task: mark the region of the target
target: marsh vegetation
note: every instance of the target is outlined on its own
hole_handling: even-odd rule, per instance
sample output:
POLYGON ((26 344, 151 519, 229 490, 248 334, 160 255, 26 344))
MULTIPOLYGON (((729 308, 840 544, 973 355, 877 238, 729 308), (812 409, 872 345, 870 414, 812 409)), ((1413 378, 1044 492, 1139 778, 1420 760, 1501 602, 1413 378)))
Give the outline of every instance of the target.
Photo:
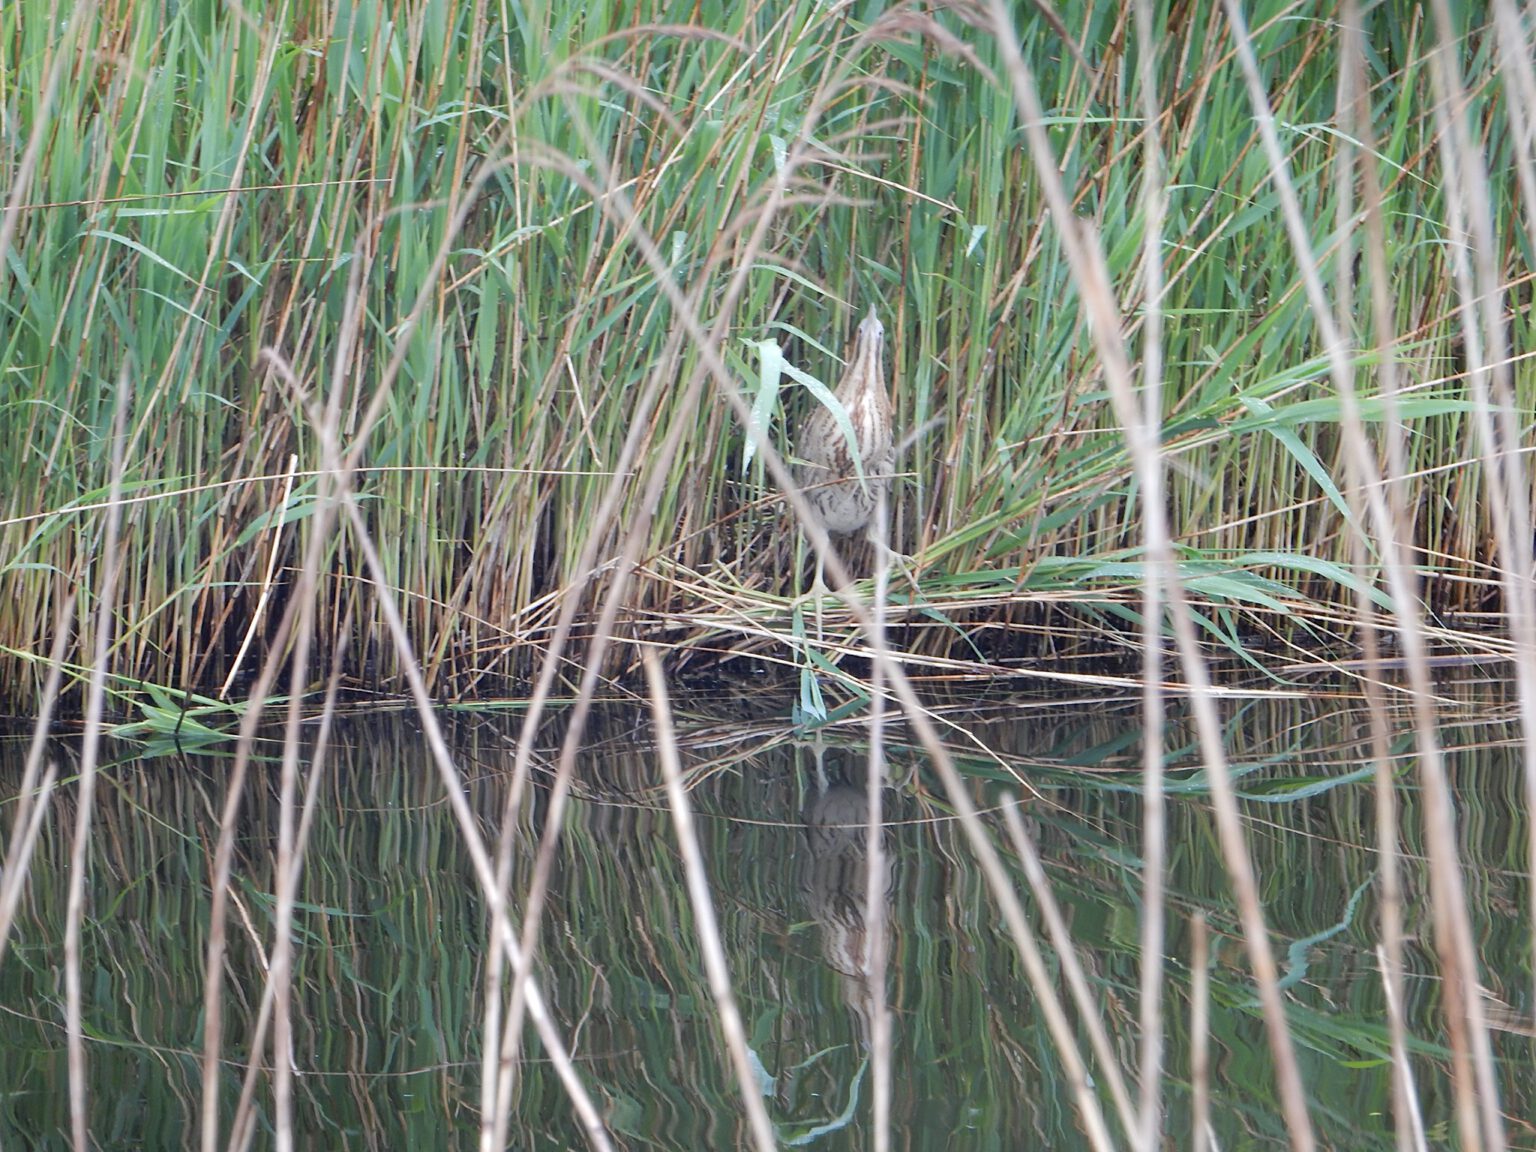
MULTIPOLYGON (((157 812, 105 737, 156 750, 218 749, 166 791, 189 845, 176 924, 195 922, 202 1001, 172 1111, 210 1149, 260 1123, 283 1148, 318 1122, 294 1101, 295 975, 335 945, 304 908, 360 909, 303 884, 357 867, 339 840, 308 841, 340 705, 409 700, 455 857, 478 902, 461 908, 456 984, 453 1075, 433 1083, 463 1130, 499 1147, 524 1119, 526 1020, 584 1140, 619 1143, 626 1111, 563 1059, 572 1018, 537 992, 552 943, 546 901, 573 799, 589 798, 587 722, 602 698, 643 706, 644 794, 665 810, 711 1027, 741 1098, 734 1143, 774 1143, 731 979, 759 941, 721 931, 709 908, 724 895, 687 815, 709 729, 702 678, 769 702, 762 744, 838 732, 865 796, 858 1040, 870 1068, 858 1140, 890 1147, 898 1061, 886 975, 920 965, 888 932, 882 805, 943 820, 1018 969, 985 965, 964 987, 1031 1024, 1059 1073, 1066 1125, 1094 1149, 1234 1137, 1244 1122, 1207 1122, 1211 1070, 1161 1046, 1171 1020, 1210 1009, 1193 913, 1222 920, 1239 1001, 1268 1048, 1259 1132, 1304 1150, 1349 1129, 1348 1105, 1311 1091, 1325 1008, 1296 990, 1275 954, 1312 936, 1268 919, 1296 861, 1261 866, 1249 840, 1275 795, 1298 824, 1315 803, 1353 814, 1337 839, 1370 855, 1370 901, 1347 898, 1351 931, 1370 919, 1381 1102, 1392 1101, 1379 1146, 1426 1147, 1425 1112, 1464 1148, 1504 1148, 1520 1140, 1504 1037, 1531 1028, 1536 714, 1536 574, 1532 551, 1531 267, 1536 248, 1536 29, 1514 3, 1324 7, 1235 0, 1057 6, 1022 3, 527 5, 308 1, 263 7, 18 1, 0 11, 0 691, 38 736, 5 772, 0 964, 60 970, 72 1144, 104 1131, 85 983, 104 989, 110 912, 88 898, 93 856, 152 833, 101 818, 98 788, 157 812), (1105 836, 1125 851, 1124 974, 1078 973, 1043 895, 1076 867, 1031 846, 1053 810, 1018 757, 942 702, 1041 684, 1048 694, 1132 692, 1134 830, 1105 836), (883 321, 898 452, 880 549, 800 523, 792 447, 870 309, 883 321), (1351 707, 1350 796, 1286 776, 1265 798, 1234 786, 1233 701, 1320 693, 1351 707), (1500 722, 1499 809, 1523 954, 1484 955, 1486 846, 1457 823, 1473 802, 1445 749, 1465 710, 1440 670, 1479 661, 1508 673, 1482 700, 1500 722), (446 707, 512 709, 489 801, 467 800, 463 742, 443 733, 446 707), (1220 911, 1166 887, 1191 851, 1224 880, 1220 911), (1417 966, 1440 979, 1433 1012, 1405 1011, 1402 981, 1417 966), (273 828, 253 843, 243 821, 270 764, 273 828), (1432 911, 1421 938, 1403 923, 1405 889, 1432 911), (840 592, 813 605, 803 595, 814 564, 840 592), (1512 1002, 1505 1030, 1490 1026, 1487 989, 1512 1002)), ((994 1078, 1023 1052, 1015 1018, 979 1060, 994 1078)))

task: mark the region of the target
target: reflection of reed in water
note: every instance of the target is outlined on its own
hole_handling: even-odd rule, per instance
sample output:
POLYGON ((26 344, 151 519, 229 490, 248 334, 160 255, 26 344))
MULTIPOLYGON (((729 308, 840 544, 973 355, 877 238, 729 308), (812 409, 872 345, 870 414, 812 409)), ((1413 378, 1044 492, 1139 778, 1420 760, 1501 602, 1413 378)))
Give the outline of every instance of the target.
MULTIPOLYGON (((861 1040, 868 1048, 871 988, 866 956, 866 901, 868 862, 866 825, 869 811, 865 788, 835 776, 829 780, 823 769, 821 748, 817 748, 817 779, 802 815, 807 844, 801 881, 810 913, 819 926, 824 959, 841 975, 843 997, 858 1019, 861 1040)), ((882 852, 883 874, 881 886, 882 908, 889 934, 889 909, 895 879, 891 854, 882 852)))

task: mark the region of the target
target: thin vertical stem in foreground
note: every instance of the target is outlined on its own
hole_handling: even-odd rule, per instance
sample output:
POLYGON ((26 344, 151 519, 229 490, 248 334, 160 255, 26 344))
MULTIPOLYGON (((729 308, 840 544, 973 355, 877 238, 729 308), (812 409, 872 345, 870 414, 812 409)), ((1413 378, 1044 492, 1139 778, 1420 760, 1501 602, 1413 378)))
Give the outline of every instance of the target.
POLYGON ((755 1147, 761 1152, 773 1152, 778 1144, 764 1105, 748 1050, 746 1034, 731 985, 729 967, 713 907, 707 875, 684 783, 673 727, 667 690, 657 657, 649 646, 640 649, 649 687, 656 729, 658 757, 664 777, 705 968, 717 1009, 722 1033, 741 1090, 755 1147))
POLYGON ((1162 986, 1164 980, 1166 828, 1163 743, 1164 589, 1174 578, 1166 508, 1161 447, 1164 270, 1161 251, 1167 200, 1160 143, 1161 116, 1156 77, 1157 40, 1152 0, 1137 0, 1135 15, 1143 116, 1142 208, 1144 217, 1143 273, 1145 292, 1142 337, 1143 404, 1141 423, 1127 432, 1143 441, 1138 457, 1143 525, 1150 562, 1142 612, 1143 678, 1142 818, 1143 898, 1141 911, 1140 1024, 1141 1029, 1139 1127, 1132 1135, 1132 1144, 1142 1152, 1156 1152, 1161 1134, 1161 1082, 1163 1045, 1162 986))
POLYGON ((1039 854, 1023 823, 1018 802, 1012 800, 1003 806, 1002 811, 1010 842, 1022 865, 1026 879, 1040 907, 1042 917, 1076 1007, 1126 1131, 1133 1134, 1137 1126, 1137 1116, 1108 1035, 1098 1013, 1096 1000, 1089 986, 1086 974, 1073 946, 1066 920, 1053 894, 1039 854))
POLYGON ((55 635, 49 658, 49 669, 20 785, 17 791, 15 811, 5 859, 0 865, 0 962, 4 958, 12 925, 35 844, 57 775, 56 765, 50 760, 43 772, 51 717, 60 689, 65 658, 72 633, 69 625, 76 599, 72 590, 65 597, 55 619, 55 635))
MULTIPOLYGON (((278 855, 275 879, 274 935, 267 984, 272 1006, 274 1127, 278 1152, 293 1150, 293 1072, 291 998, 293 955, 293 916, 304 856, 298 807, 299 767, 310 654, 313 646, 321 567, 336 515, 335 485, 331 474, 319 476, 319 502, 311 526, 294 595, 301 607, 290 665, 290 686, 281 771, 278 855)), ((314 756, 302 820, 307 821, 312 810, 316 784, 324 763, 324 743, 319 743, 314 756)), ((324 721, 327 729, 333 712, 340 655, 345 652, 345 628, 328 688, 324 721)), ((333 404, 324 415, 331 436, 339 435, 340 411, 333 404)), ((296 454, 290 460, 289 485, 298 462, 296 454)), ((290 488, 285 484, 283 506, 287 504, 290 488)), ((281 512, 273 537, 281 532, 281 512)))
MULTIPOLYGON (((1536 65, 1533 61, 1530 42, 1521 15, 1512 0, 1495 0, 1494 9, 1498 29, 1495 39, 1503 65, 1501 72, 1506 91, 1505 101, 1513 136, 1513 151, 1523 203, 1527 245, 1536 245, 1536 65)), ((1524 796, 1526 807, 1526 884, 1528 895, 1527 911, 1532 933, 1532 949, 1536 952, 1536 757, 1528 753, 1524 758, 1524 796)), ((1536 968, 1532 968, 1532 986, 1528 991, 1529 1003, 1536 1018, 1536 968)), ((1519 669, 1521 677, 1536 674, 1536 669, 1519 669)))
MULTIPOLYGON (((308 404, 307 417, 320 442, 323 470, 332 482, 334 495, 348 522, 376 594, 378 608, 389 633, 421 722, 426 743, 486 903, 493 946, 498 942, 514 969, 524 966, 517 936, 509 915, 505 888, 496 881, 496 871, 465 793, 464 782, 453 761, 383 562, 350 484, 356 457, 342 455, 335 419, 308 404)), ((612 1143, 591 1095, 577 1073, 569 1051, 530 971, 522 989, 530 1016, 589 1144, 600 1152, 611 1152, 612 1143)), ((332 412, 335 408, 340 392, 332 392, 332 412)), ((298 391, 297 381, 285 373, 291 387, 298 391)), ((343 352, 338 350, 337 365, 345 363, 343 352)), ((360 276, 357 266, 366 261, 354 261, 354 276, 360 276)), ((488 1129, 482 1124, 482 1140, 488 1129)))
MULTIPOLYGON (((1490 177, 1468 124, 1470 99, 1462 80, 1453 15, 1444 0, 1431 3, 1438 41, 1428 55, 1436 98, 1432 104, 1448 212, 1449 255, 1458 297, 1459 329, 1463 339, 1466 378, 1473 401, 1472 420, 1481 454, 1482 490, 1491 508, 1505 624, 1515 650, 1515 671, 1526 771, 1536 758, 1536 559, 1533 554, 1529 471, 1520 445, 1527 416, 1516 411, 1497 252, 1501 251, 1492 221, 1490 177)), ((1477 969, 1478 957, 1462 882, 1455 827, 1455 812, 1448 782, 1440 778, 1427 786, 1426 823, 1431 856, 1431 883, 1436 895, 1435 924, 1456 1009, 1463 1013, 1476 1083, 1458 1075, 1458 1118, 1467 1147, 1477 1147, 1471 1124, 1474 1101, 1488 1148, 1500 1152, 1505 1146, 1497 1076, 1477 969)), ((1459 1022, 1454 1012, 1448 1015, 1454 1041, 1459 1022)))
POLYGON ((1196 912, 1192 919, 1191 982, 1191 1006, 1190 1025, 1191 1047, 1192 1123, 1191 1152, 1206 1152, 1210 1145, 1210 1070, 1209 1066, 1210 1010, 1209 935, 1204 913, 1196 912))
MULTIPOLYGON (((1204 762, 1208 771, 1218 837, 1235 896, 1264 1019, 1286 1125, 1294 1152, 1313 1152, 1316 1144, 1278 982, 1278 973, 1258 893, 1258 885, 1226 759, 1223 736, 1190 607, 1170 563, 1166 591, 1204 762)), ((1123 331, 1123 319, 1099 242, 1092 230, 1077 223, 1046 128, 1047 118, 1032 71, 1022 56, 1009 8, 1003 0, 989 0, 987 5, 1043 196, 1056 222, 1066 260, 1078 289, 1115 414, 1125 428, 1134 466, 1146 485, 1156 485, 1157 451, 1136 398, 1123 331)), ((1148 508, 1148 516, 1161 515, 1161 504, 1148 508)), ((1149 528, 1149 541, 1160 534, 1149 528)))
POLYGON ((1383 976, 1383 987, 1393 1042, 1392 1060, 1395 1104, 1403 1110, 1396 1118, 1398 1147, 1406 1152, 1428 1152, 1424 1122, 1405 1045, 1398 1039, 1406 1033, 1406 1024, 1403 1018, 1400 974, 1394 973, 1395 979, 1389 977, 1388 962, 1384 947, 1378 946, 1377 955, 1383 976))
MULTIPOLYGON (((1486 1138, 1496 1151, 1504 1146, 1498 1120, 1497 1092, 1476 976, 1476 960, 1456 845, 1454 808, 1436 734, 1425 660, 1426 654, 1406 564, 1396 554, 1398 535, 1376 474, 1374 458, 1366 452, 1347 342, 1329 307, 1318 266, 1241 7, 1237 0, 1224 0, 1228 19, 1276 193, 1306 294, 1329 361, 1330 376, 1339 395, 1348 450, 1388 558, 1384 570, 1401 633, 1413 692, 1431 886, 1436 945, 1448 992, 1444 1002, 1452 1052, 1458 1123, 1465 1146, 1478 1149, 1486 1138)), ((1435 105, 1440 142, 1447 173, 1446 187, 1454 209, 1460 194, 1456 172, 1461 154, 1451 141, 1458 120, 1446 125, 1439 103, 1435 105)), ((1480 342, 1475 323, 1464 327, 1474 391, 1483 378, 1480 342)), ((1443 47, 1430 55, 1443 93, 1457 87, 1443 62, 1443 47)), ((1452 262, 1460 269, 1465 259, 1463 245, 1451 245, 1452 262)), ((1474 422, 1488 422, 1486 402, 1474 406, 1474 422)), ((1493 456, 1492 432, 1484 438, 1484 451, 1493 456)), ((1465 277, 1459 276, 1465 301, 1471 297, 1465 277)), ((1496 504, 1500 498, 1500 484, 1490 485, 1496 504)))
POLYGON ((873 1152, 889 1152, 892 1087, 891 1049, 892 1029, 885 988, 889 949, 883 815, 883 795, 886 776, 885 753, 885 668, 888 658, 885 616, 890 567, 888 487, 877 492, 873 532, 876 560, 875 583, 868 636, 874 654, 869 701, 869 749, 866 785, 865 955, 862 959, 869 1013, 872 1076, 873 1152))
POLYGON ((119 542, 124 462, 124 429, 131 389, 126 370, 119 375, 112 428, 111 473, 98 592, 93 653, 86 707, 74 839, 71 855, 64 952, 69 1089, 72 1140, 76 1152, 86 1152, 91 1147, 87 1114, 88 1090, 82 1014, 81 949, 86 883, 90 867, 91 826, 94 813, 94 794, 105 703, 105 691, 120 567, 119 542))
MULTIPOLYGON (((1399 572, 1396 583, 1409 589, 1410 600, 1400 605, 1400 614, 1418 621, 1418 581, 1401 548, 1407 521, 1403 505, 1406 466, 1398 403, 1399 379, 1394 349, 1394 327, 1381 186, 1376 174, 1376 144, 1370 109, 1359 0, 1347 0, 1342 30, 1341 105, 1345 113, 1344 141, 1359 141, 1359 149, 1349 148, 1358 167, 1365 232, 1364 251, 1377 356, 1378 393, 1383 410, 1385 504, 1387 536, 1377 527, 1376 546, 1383 549, 1383 560, 1399 572)), ((1376 811, 1381 943, 1377 949, 1389 1007, 1402 999, 1403 940, 1400 823, 1392 749, 1392 729, 1381 675, 1378 613, 1364 586, 1356 601, 1369 675, 1364 677, 1372 755, 1376 765, 1376 811)), ((1394 1123, 1399 1152, 1423 1147, 1422 1120, 1413 1131, 1404 1118, 1417 1113, 1407 1062, 1407 1029, 1401 1011, 1389 1012, 1388 1021, 1395 1074, 1393 1079, 1394 1123)), ((1362 523, 1368 522, 1370 487, 1377 482, 1370 468, 1371 453, 1353 452, 1349 464, 1351 502, 1364 506, 1358 513, 1362 523)), ((1369 551, 1364 533, 1355 533, 1352 545, 1362 572, 1366 569, 1369 551)), ((1338 323, 1343 330, 1352 292, 1340 291, 1338 323)), ((1354 166, 1344 165, 1339 179, 1341 193, 1348 193, 1354 166)), ((1340 259, 1341 270, 1353 269, 1354 260, 1340 259)), ((1347 221, 1352 213, 1342 208, 1337 218, 1347 221)))

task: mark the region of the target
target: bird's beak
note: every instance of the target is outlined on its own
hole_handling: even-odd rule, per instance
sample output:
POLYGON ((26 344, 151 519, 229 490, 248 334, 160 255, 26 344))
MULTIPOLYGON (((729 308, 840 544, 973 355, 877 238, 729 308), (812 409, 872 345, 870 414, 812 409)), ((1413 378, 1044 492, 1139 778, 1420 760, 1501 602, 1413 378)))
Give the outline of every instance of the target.
POLYGON ((860 344, 870 341, 877 342, 883 339, 884 331, 883 326, 878 318, 873 303, 869 312, 858 328, 858 340, 860 344))

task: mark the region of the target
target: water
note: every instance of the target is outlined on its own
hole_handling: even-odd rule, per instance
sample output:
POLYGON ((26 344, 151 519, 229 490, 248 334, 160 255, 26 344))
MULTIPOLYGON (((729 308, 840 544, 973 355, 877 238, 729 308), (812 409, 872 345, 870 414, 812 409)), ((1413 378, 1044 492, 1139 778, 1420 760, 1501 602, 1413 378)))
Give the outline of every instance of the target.
MULTIPOLYGON (((388 714, 348 722, 320 780, 297 917, 294 999, 295 1124, 301 1147, 475 1147, 478 1129, 487 907, 435 770, 411 718, 388 714)), ((678 721, 716 911, 764 1100, 782 1145, 837 1149, 869 1146, 868 987, 860 973, 866 861, 858 832, 867 733, 853 725, 827 734, 820 752, 784 728, 787 702, 688 698, 678 721)), ((617 1146, 690 1149, 747 1146, 738 1086, 723 1046, 645 712, 611 707, 594 716, 551 880, 540 940, 540 983, 617 1146)), ((1223 701, 1227 741, 1314 1123, 1325 1147, 1394 1148, 1384 995, 1374 953, 1379 938, 1375 803, 1365 710, 1346 687, 1297 697, 1223 701)), ((1039 1003, 934 771, 899 726, 888 733, 887 847, 897 1148, 1087 1148, 1039 1003)), ((102 1147, 172 1147, 196 1141, 211 864, 232 758, 224 753, 146 758, 119 744, 100 781, 83 962, 92 1133, 102 1147)), ((937 708, 953 749, 1038 928, 1037 906, 1008 850, 995 806, 1018 794, 1119 1060, 1130 1076, 1137 1062, 1141 827, 1139 706, 1133 698, 1057 699, 937 708)), ((1286 1147, 1269 1051, 1185 708, 1170 704, 1166 1146, 1190 1145, 1191 915, 1204 912, 1212 931, 1211 1116, 1222 1149, 1286 1147)), ((1458 804, 1458 836, 1511 1146, 1534 1148, 1527 828, 1508 692, 1498 683, 1446 684, 1442 737, 1458 804)), ((74 760, 60 744, 61 775, 0 972, 0 1139, 6 1147, 64 1147, 68 1130, 62 968, 74 760)), ((279 745, 265 742, 239 815, 224 996, 221 1126, 227 1130, 247 1063, 272 933, 279 745)), ((1406 996, 1416 1085, 1431 1138, 1451 1139, 1454 1107, 1423 853, 1422 810, 1405 715, 1395 745, 1405 838, 1406 996)), ((449 735, 482 836, 495 846, 520 716, 504 712, 451 720, 449 735)), ((525 1034, 511 1146, 538 1150, 584 1146, 569 1103, 536 1037, 525 1034)), ((561 720, 543 742, 513 889, 527 892, 561 720)), ((0 825, 9 839, 25 743, 0 743, 0 825)), ((257 1086, 258 1148, 272 1144, 270 1083, 257 1086)), ((1104 1069, 1089 1057, 1099 1101, 1119 1136, 1104 1069)), ((1062 996, 1057 952, 1044 947, 1062 996)))

